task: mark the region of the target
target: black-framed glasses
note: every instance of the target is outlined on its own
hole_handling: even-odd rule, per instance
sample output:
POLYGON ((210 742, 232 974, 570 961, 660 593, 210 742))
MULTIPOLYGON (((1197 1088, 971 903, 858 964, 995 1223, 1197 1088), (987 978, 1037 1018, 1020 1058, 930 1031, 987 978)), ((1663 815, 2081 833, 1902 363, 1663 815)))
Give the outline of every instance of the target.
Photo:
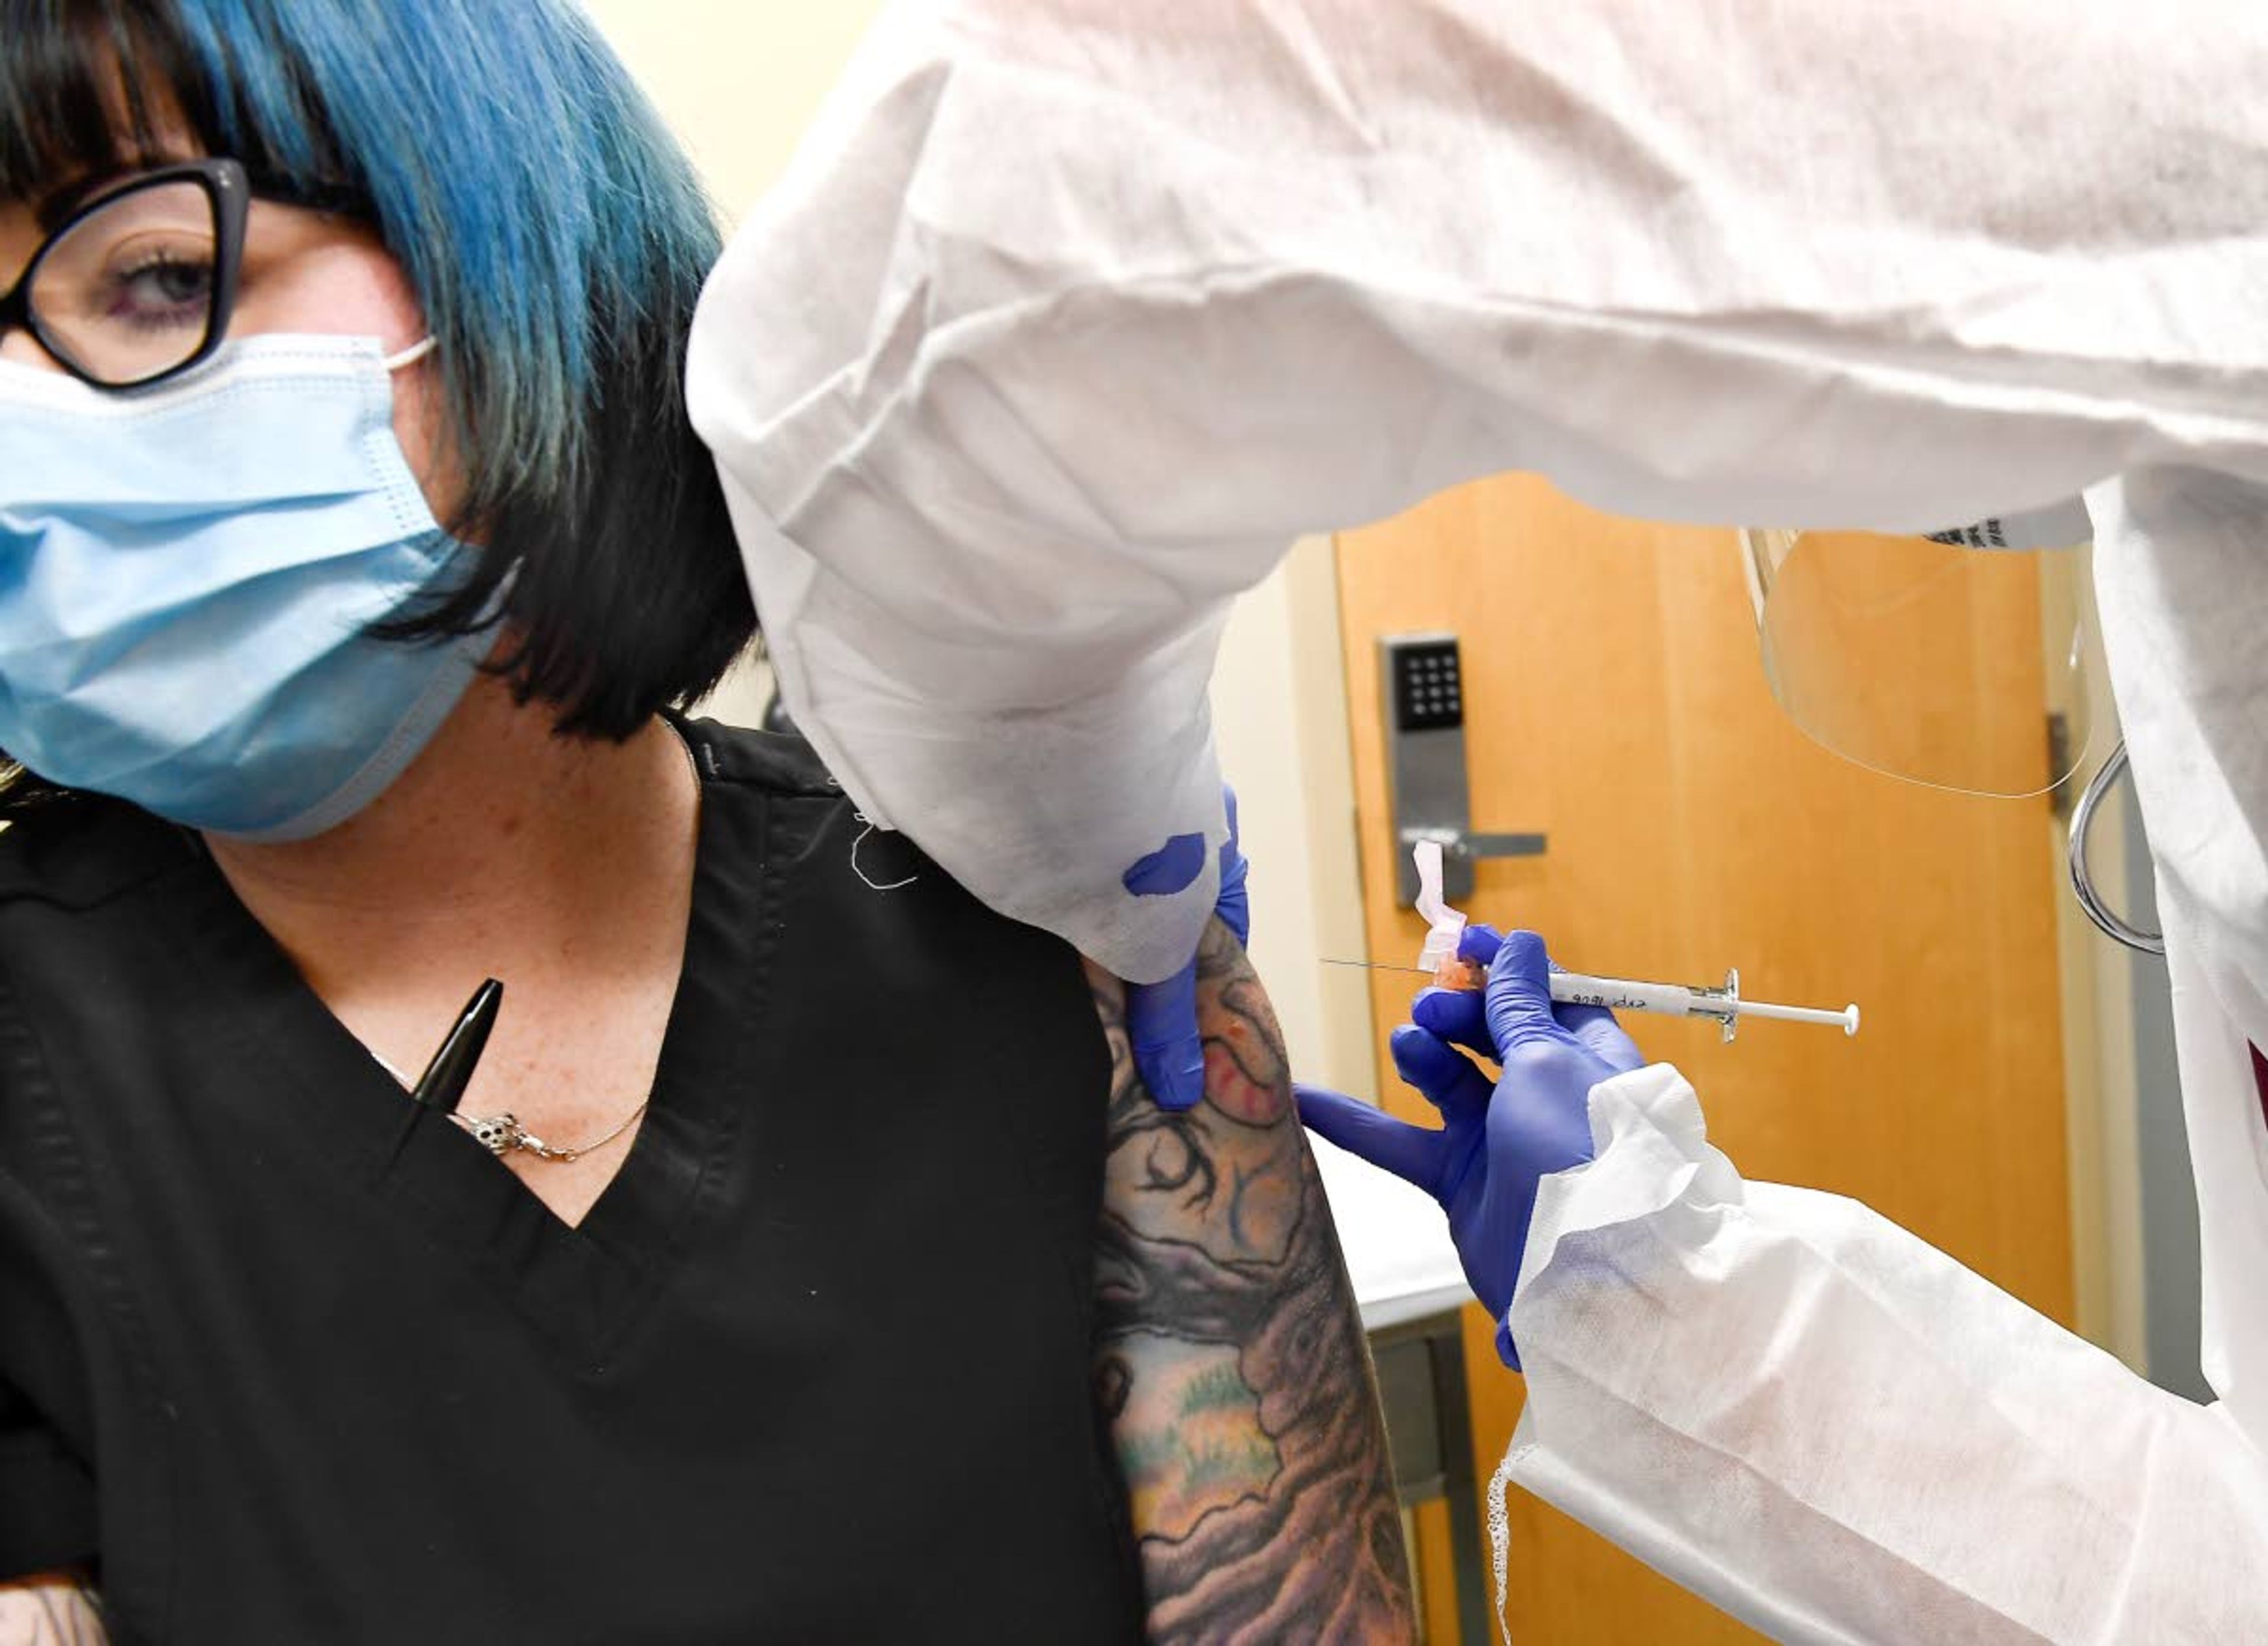
POLYGON ((67 372, 97 387, 116 391, 148 387, 186 371, 209 357, 225 338, 237 293, 251 190, 245 168, 233 159, 216 158, 181 163, 137 174, 78 205, 39 246, 13 289, 0 298, 0 332, 23 327, 67 372))

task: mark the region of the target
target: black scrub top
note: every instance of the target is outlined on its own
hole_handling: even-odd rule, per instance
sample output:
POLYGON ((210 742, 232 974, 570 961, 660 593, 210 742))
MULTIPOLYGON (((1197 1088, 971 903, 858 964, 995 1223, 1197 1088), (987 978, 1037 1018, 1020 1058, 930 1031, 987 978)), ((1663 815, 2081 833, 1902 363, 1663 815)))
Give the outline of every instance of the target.
POLYGON ((0 1576, 94 1562, 114 1633, 123 1642, 1131 1641, 1139 1635, 1138 1581, 1123 1488, 1089 1379, 1108 1057, 1074 954, 982 907, 896 837, 862 833, 856 817, 800 741, 698 724, 685 727, 704 777, 698 858, 682 979, 650 1108, 620 1172, 578 1228, 566 1227, 476 1142, 413 1104, 307 988, 195 843, 133 807, 73 802, 0 835, 0 1576))

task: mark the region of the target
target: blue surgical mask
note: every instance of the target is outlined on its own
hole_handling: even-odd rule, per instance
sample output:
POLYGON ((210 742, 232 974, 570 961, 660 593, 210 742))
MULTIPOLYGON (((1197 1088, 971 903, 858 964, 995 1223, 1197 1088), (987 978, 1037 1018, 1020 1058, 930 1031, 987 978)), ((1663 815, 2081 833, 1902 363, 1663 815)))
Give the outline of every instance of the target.
POLYGON ((406 614, 466 574, 473 555, 438 525, 393 433, 392 373, 426 347, 391 360, 369 339, 266 335, 232 343, 193 375, 144 394, 107 393, 55 373, 0 362, 0 746, 48 782, 120 797, 183 826, 260 841, 307 838, 353 816, 401 775, 461 698, 494 635, 410 644, 371 637, 369 626, 406 614))

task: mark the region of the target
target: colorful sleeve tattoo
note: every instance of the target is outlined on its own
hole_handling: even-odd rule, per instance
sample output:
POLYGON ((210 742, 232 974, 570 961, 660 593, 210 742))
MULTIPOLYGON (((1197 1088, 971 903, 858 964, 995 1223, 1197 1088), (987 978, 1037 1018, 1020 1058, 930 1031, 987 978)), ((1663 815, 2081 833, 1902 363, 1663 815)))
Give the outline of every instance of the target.
POLYGON ((1216 922, 1198 960, 1198 1008, 1206 1061, 1205 1100, 1183 1114, 1160 1111, 1142 1084, 1127 1047, 1122 985, 1090 966, 1089 975, 1113 1055, 1108 1164, 1098 1263, 1097 1390, 1126 1474, 1143 1560, 1152 1639, 1162 1642, 1402 1642, 1415 1638, 1412 1602, 1396 1495, 1367 1348, 1319 1179, 1294 1111, 1281 1036, 1259 981, 1233 937, 1216 922))

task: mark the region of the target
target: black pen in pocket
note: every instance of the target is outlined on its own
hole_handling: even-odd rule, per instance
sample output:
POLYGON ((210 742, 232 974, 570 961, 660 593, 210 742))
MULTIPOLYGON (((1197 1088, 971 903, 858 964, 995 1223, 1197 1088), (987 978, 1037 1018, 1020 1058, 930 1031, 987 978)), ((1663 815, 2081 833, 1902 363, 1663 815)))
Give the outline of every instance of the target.
POLYGON ((479 986, 411 1092, 416 1102, 445 1114, 455 1112, 470 1082, 499 1012, 504 986, 497 980, 489 977, 479 986))

